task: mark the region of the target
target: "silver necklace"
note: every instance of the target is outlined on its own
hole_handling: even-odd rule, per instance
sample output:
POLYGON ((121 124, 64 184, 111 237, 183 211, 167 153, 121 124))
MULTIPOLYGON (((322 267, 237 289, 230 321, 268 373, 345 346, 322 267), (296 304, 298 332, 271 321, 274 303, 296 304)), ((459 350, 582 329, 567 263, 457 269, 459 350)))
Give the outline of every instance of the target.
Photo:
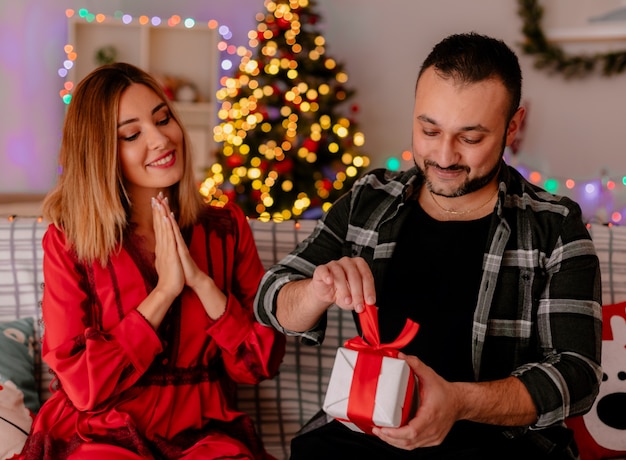
POLYGON ((435 194, 431 191, 429 191, 433 201, 439 209, 448 214, 460 216, 461 215, 466 215, 478 211, 484 207, 496 196, 498 192, 498 187, 495 191, 487 200, 480 205, 474 208, 468 209, 470 210, 459 211, 451 209, 447 209, 440 204, 435 197, 435 194))

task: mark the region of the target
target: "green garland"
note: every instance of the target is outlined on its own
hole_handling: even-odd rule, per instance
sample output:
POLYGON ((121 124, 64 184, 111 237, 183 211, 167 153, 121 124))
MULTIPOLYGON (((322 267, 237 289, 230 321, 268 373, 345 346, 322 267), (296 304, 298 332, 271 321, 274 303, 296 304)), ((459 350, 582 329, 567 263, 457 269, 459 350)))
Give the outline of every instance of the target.
POLYGON ((587 76, 595 70, 598 63, 602 66, 601 73, 605 76, 612 76, 623 72, 626 68, 626 51, 620 51, 587 55, 569 55, 560 47, 548 42, 542 30, 541 21, 543 10, 538 0, 518 0, 519 6, 518 11, 524 22, 523 30, 526 40, 522 45, 523 52, 530 55, 536 55, 535 67, 539 69, 546 69, 552 73, 560 72, 567 78, 587 76))

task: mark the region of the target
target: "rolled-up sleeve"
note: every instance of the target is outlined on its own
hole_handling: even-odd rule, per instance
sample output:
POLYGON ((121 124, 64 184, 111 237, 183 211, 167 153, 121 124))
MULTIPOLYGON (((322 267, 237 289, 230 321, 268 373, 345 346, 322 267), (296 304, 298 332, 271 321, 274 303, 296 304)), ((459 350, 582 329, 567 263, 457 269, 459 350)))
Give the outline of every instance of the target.
POLYGON ((533 427, 542 428, 561 422, 567 417, 583 414, 590 410, 599 391, 602 376, 601 361, 602 331, 601 281, 599 263, 594 246, 585 229, 570 221, 564 228, 562 235, 546 262, 546 282, 539 300, 536 315, 536 330, 539 350, 544 357, 540 362, 532 363, 519 367, 514 373, 526 386, 537 408, 538 420, 533 427), (574 228, 573 232, 569 234, 567 228, 574 228))

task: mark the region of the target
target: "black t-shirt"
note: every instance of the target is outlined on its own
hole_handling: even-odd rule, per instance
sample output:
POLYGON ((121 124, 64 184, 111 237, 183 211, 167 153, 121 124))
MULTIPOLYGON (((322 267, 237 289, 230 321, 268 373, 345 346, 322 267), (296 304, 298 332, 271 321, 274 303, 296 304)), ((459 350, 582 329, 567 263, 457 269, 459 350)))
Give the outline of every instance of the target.
POLYGON ((390 271, 384 276, 382 292, 377 292, 381 341, 385 343, 393 340, 402 329, 407 317, 418 323, 420 327, 415 339, 401 351, 407 354, 415 355, 448 381, 473 381, 471 349, 473 315, 476 305, 491 215, 472 221, 437 221, 426 214, 416 201, 407 204, 410 208, 410 213, 401 231, 393 257, 390 271))

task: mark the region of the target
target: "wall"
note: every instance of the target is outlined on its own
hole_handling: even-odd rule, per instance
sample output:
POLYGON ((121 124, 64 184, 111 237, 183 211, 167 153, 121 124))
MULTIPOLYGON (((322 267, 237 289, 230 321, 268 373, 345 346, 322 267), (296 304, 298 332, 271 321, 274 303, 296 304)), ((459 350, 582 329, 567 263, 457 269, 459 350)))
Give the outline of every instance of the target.
MULTIPOLYGON (((351 83, 357 88, 361 111, 359 119, 366 136, 366 147, 381 159, 409 148, 414 85, 419 64, 435 43, 448 34, 472 30, 502 38, 518 53, 524 74, 523 98, 529 112, 520 156, 526 164, 550 174, 566 177, 584 178, 598 174, 604 169, 626 176, 625 150, 621 134, 626 116, 626 73, 609 78, 598 75, 575 81, 567 81, 560 75, 553 75, 534 69, 534 58, 523 54, 519 45, 524 38, 521 32, 522 21, 517 14, 517 0, 439 0, 435 2, 400 0, 388 0, 376 3, 382 8, 363 8, 363 0, 323 0, 322 4, 326 15, 326 36, 330 53, 336 53, 345 60, 351 83)), ((544 3, 546 9, 544 21, 547 29, 552 23, 582 23, 584 8, 592 3, 585 0, 552 0, 544 3), (551 15, 551 6, 558 6, 559 19, 551 15)), ((626 22, 622 22, 624 32, 626 36, 626 22)), ((609 7, 612 2, 599 2, 609 7)), ((622 41, 622 49, 626 49, 626 41, 622 41)))
MULTIPOLYGON (((502 38, 518 52, 525 76, 523 97, 529 111, 522 151, 515 159, 553 175, 578 178, 594 177, 604 169, 616 175, 626 175, 622 134, 626 110, 626 73, 610 78, 596 75, 580 80, 567 81, 560 75, 550 75, 533 67, 534 58, 522 54, 519 44, 523 38, 516 0, 439 0, 435 3, 418 0, 318 0, 318 8, 324 19, 320 26, 327 41, 327 54, 346 64, 350 86, 358 91, 352 102, 359 106, 357 120, 366 137, 365 151, 372 158, 374 166, 383 166, 388 157, 398 157, 402 151, 410 147, 412 99, 415 79, 419 64, 435 43, 449 33, 473 30, 502 38)), ((254 15, 263 9, 263 0, 178 0, 174 2, 155 2, 151 0, 84 1, 72 0, 23 0, 19 2, 0 0, 0 102, 3 108, 0 123, 0 192, 45 192, 55 180, 56 160, 64 109, 58 94, 64 81, 56 73, 64 58, 63 47, 66 41, 65 8, 83 8, 110 15, 117 9, 134 15, 145 14, 166 17, 175 14, 200 20, 213 19, 230 27, 233 33, 231 44, 247 45, 247 30, 255 27, 254 15)), ((563 7, 562 0, 546 1, 546 24, 580 21, 580 5, 563 7)), ((607 7, 620 1, 598 0, 607 7)), ((568 0, 579 3, 586 0, 568 0)))
POLYGON ((143 14, 165 18, 175 14, 200 20, 214 19, 232 29, 233 37, 228 41, 235 45, 247 45, 247 31, 256 26, 255 13, 263 8, 263 0, 177 0, 173 2, 158 2, 151 0, 23 0, 18 1, 0 0, 0 120, 0 193, 45 193, 55 181, 57 170, 57 158, 65 107, 59 95, 65 81, 57 73, 67 55, 63 51, 67 41, 67 22, 65 11, 69 8, 76 9, 85 8, 94 13, 112 14, 117 10, 137 16, 143 14))

